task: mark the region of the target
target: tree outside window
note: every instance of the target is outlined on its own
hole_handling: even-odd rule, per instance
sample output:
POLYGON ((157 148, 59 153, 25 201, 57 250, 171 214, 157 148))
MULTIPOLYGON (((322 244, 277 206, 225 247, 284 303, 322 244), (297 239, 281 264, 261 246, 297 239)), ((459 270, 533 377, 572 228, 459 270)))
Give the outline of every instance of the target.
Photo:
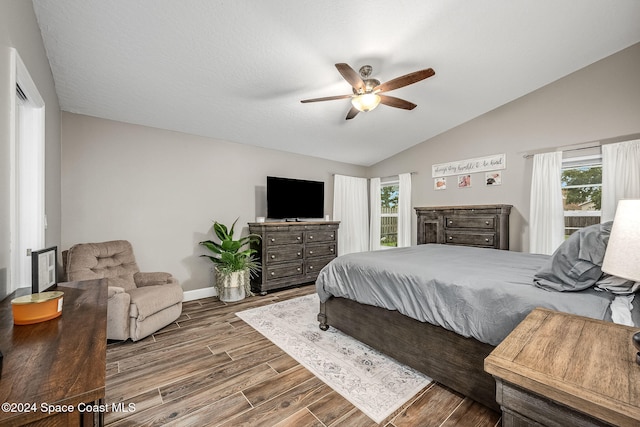
POLYGON ((562 172, 562 189, 565 220, 565 239, 578 229, 595 224, 600 223, 601 212, 602 174, 602 169, 601 160, 599 157, 596 162, 579 166, 565 167, 562 172))
POLYGON ((380 209, 381 217, 380 244, 384 247, 397 247, 398 219, 398 207, 399 183, 393 183, 391 184, 381 184, 381 204, 380 209))

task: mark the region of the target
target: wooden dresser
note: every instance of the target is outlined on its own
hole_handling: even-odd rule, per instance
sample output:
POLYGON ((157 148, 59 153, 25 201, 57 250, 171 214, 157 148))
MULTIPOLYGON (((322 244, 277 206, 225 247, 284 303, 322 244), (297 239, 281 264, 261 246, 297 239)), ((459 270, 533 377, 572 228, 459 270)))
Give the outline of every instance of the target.
POLYGON ((0 401, 4 404, 0 413, 0 425, 16 426, 20 425, 45 426, 82 426, 103 425, 103 413, 107 410, 104 405, 106 366, 107 281, 91 280, 87 281, 62 283, 53 289, 64 292, 62 315, 58 318, 30 325, 14 325, 11 304, 12 295, 0 302, 0 349, 4 355, 2 374, 0 381, 0 401))
POLYGON ((417 221, 417 244, 435 243, 492 248, 509 250, 509 216, 512 205, 494 205, 441 206, 433 207, 416 207, 417 221))
POLYGON ((262 267, 259 276, 251 281, 252 291, 263 295, 267 292, 295 285, 312 282, 317 278, 319 271, 337 255, 337 242, 339 222, 279 222, 249 223, 249 232, 261 236, 260 242, 253 244, 252 248, 257 250, 258 259, 262 267))
POLYGON ((550 426, 566 427, 609 426, 640 426, 640 366, 635 362, 636 352, 631 339, 637 329, 599 320, 539 308, 532 311, 514 330, 485 360, 485 370, 496 378, 496 399, 503 409, 503 427, 550 426))

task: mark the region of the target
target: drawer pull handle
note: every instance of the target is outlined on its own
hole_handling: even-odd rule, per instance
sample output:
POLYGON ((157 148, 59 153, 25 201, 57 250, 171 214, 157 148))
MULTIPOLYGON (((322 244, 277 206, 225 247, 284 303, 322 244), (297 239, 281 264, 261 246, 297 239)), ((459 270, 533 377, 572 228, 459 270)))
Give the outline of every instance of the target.
POLYGON ((313 239, 313 235, 311 235, 310 234, 309 239, 313 239))
POLYGON ((297 256, 301 256, 301 253, 299 252, 298 251, 297 256))
POLYGON ((313 255, 313 251, 309 251, 310 256, 312 253, 313 255))
POLYGON ((453 222, 451 219, 449 222, 449 225, 452 225, 453 223, 453 222))
POLYGON ((453 236, 451 236, 450 235, 449 240, 453 240, 453 236))
POLYGON ((297 236, 297 240, 301 240, 301 237, 299 236, 297 236))
POLYGON ((275 255, 271 255, 271 259, 275 259, 277 257, 275 255))
POLYGON ((275 272, 271 272, 271 274, 270 272, 271 276, 275 276, 275 272))
POLYGON ((485 224, 488 225, 490 224, 490 221, 485 221, 485 224))
POLYGON ((332 238, 333 240, 334 236, 333 233, 332 235, 331 233, 330 238, 332 238))
POLYGON ((487 238, 486 237, 485 242, 489 242, 489 239, 487 238))
POLYGON ((275 238, 271 238, 271 242, 275 242, 275 238))
POLYGON ((334 252, 334 248, 330 248, 330 252, 334 252))
POLYGON ((312 270, 313 270, 314 267, 313 266, 309 266, 309 269, 312 270))
POLYGON ((301 271, 301 268, 299 267, 298 266, 297 271, 301 271))

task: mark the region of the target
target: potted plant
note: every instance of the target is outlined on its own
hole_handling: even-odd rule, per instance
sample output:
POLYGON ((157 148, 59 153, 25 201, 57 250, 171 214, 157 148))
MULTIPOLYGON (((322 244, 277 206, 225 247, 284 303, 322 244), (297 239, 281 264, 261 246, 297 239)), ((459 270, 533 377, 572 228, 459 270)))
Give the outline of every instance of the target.
POLYGON ((220 300, 226 302, 239 301, 247 295, 252 295, 250 287, 250 278, 256 275, 260 269, 260 265, 255 259, 253 255, 257 251, 246 247, 252 242, 257 242, 261 237, 253 233, 234 241, 234 228, 238 219, 228 228, 215 220, 213 230, 219 241, 207 240, 199 243, 211 251, 214 255, 200 255, 210 259, 215 265, 216 286, 220 300))

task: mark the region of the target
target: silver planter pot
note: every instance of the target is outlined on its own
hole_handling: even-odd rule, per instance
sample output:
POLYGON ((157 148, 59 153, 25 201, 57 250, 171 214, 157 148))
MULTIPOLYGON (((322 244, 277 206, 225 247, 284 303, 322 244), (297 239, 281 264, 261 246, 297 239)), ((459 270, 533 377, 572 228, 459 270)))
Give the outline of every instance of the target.
POLYGON ((220 272, 216 267, 215 271, 216 277, 216 287, 220 301, 227 302, 232 302, 239 301, 245 298, 250 285, 250 275, 248 270, 226 273, 220 272))

